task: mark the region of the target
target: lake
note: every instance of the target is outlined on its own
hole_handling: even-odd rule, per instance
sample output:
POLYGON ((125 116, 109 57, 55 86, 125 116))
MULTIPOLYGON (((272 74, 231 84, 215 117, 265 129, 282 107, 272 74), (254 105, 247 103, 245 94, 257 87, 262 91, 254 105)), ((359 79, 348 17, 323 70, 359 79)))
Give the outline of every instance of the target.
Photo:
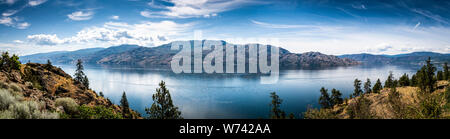
MULTIPOLYGON (((125 91, 131 108, 138 111, 145 116, 144 107, 150 107, 153 102, 152 97, 160 81, 164 80, 171 94, 174 104, 179 107, 185 119, 211 119, 234 118, 244 119, 251 118, 268 118, 270 110, 269 104, 271 100, 269 93, 276 92, 283 101, 281 107, 287 114, 292 112, 298 117, 310 105, 314 107, 318 107, 318 99, 320 95, 319 91, 322 86, 327 87, 330 93, 332 88, 340 90, 344 97, 348 97, 353 91, 353 81, 357 78, 364 81, 368 78, 372 81, 372 86, 379 77, 383 84, 391 70, 396 78, 400 77, 404 73, 411 74, 416 72, 419 67, 377 66, 361 66, 343 67, 328 69, 304 70, 284 70, 280 71, 279 81, 275 84, 261 84, 259 75, 214 74, 175 74, 169 70, 160 70, 137 68, 110 68, 99 66, 85 66, 85 72, 89 79, 91 88, 97 92, 103 92, 106 97, 111 99, 115 104, 119 104, 123 91, 125 91)), ((72 76, 75 70, 75 65, 56 65, 72 76)))

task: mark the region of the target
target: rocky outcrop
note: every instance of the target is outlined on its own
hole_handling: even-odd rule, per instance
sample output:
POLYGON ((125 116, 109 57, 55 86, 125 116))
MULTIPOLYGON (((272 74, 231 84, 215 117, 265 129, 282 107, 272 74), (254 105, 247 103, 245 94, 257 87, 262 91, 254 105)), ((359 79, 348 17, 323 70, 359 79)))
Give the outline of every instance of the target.
MULTIPOLYGON (((75 82, 70 75, 66 74, 62 69, 44 64, 30 63, 26 64, 22 64, 20 70, 13 70, 10 72, 0 72, 0 82, 11 84, 16 84, 25 99, 40 102, 45 102, 45 108, 50 111, 57 111, 55 104, 55 100, 58 98, 63 98, 67 97, 71 98, 75 100, 77 104, 81 105, 94 106, 104 106, 108 108, 112 108, 116 112, 121 112, 121 107, 112 103, 112 102, 105 98, 100 96, 94 91, 90 89, 85 87, 83 84, 75 82)), ((133 118, 140 118, 139 114, 133 111, 132 112, 133 118)))

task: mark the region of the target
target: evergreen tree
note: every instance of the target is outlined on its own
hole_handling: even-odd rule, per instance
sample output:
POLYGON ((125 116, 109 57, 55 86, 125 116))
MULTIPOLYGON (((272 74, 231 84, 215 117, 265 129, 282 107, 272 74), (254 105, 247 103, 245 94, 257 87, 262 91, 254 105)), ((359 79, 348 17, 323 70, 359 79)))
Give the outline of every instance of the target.
POLYGON ((152 119, 182 119, 181 114, 177 107, 173 104, 169 90, 167 89, 164 81, 160 81, 159 86, 161 87, 156 89, 156 93, 152 95, 153 103, 150 108, 145 108, 146 113, 149 114, 147 118, 152 119))
POLYGON ((384 88, 391 88, 394 84, 394 77, 392 71, 391 72, 390 70, 389 75, 386 81, 385 82, 384 88))
POLYGON ((333 88, 331 92, 332 93, 331 96, 331 102, 332 106, 339 105, 337 104, 342 104, 343 102, 342 94, 341 94, 339 90, 333 88))
POLYGON ((75 76, 74 80, 79 83, 83 84, 86 88, 89 88, 89 81, 87 77, 84 72, 84 68, 83 63, 80 58, 79 60, 78 58, 76 65, 76 70, 74 76, 75 76))
POLYGON ((270 98, 271 96, 272 100, 270 104, 271 109, 270 118, 273 119, 285 119, 286 116, 284 111, 281 110, 280 106, 282 102, 282 99, 275 93, 277 92, 274 92, 270 93, 270 98))
POLYGON ((353 96, 356 97, 362 95, 363 92, 361 88, 361 80, 355 79, 354 84, 354 91, 353 96))
POLYGON ((45 65, 47 69, 50 69, 52 66, 52 64, 50 60, 48 58, 47 63, 46 65, 45 65))
POLYGON ((444 80, 449 80, 450 78, 450 74, 448 68, 447 62, 445 62, 443 68, 444 72, 443 70, 444 74, 443 72, 444 76, 444 80))
POLYGON ((416 73, 417 77, 418 87, 423 91, 428 93, 432 93, 435 89, 436 83, 437 82, 435 77, 434 76, 435 70, 436 72, 436 67, 433 66, 433 64, 431 64, 431 59, 430 56, 426 62, 426 65, 425 65, 416 73))
POLYGON ((410 84, 412 86, 417 86, 418 85, 417 78, 416 74, 415 74, 411 77, 410 84))
POLYGON ((399 79, 399 85, 402 86, 409 86, 410 85, 410 81, 408 76, 406 73, 402 75, 399 79))
POLYGON ((8 52, 3 52, 1 57, 0 60, 0 70, 6 71, 9 72, 12 70, 19 70, 20 68, 21 62, 20 64, 19 57, 17 55, 13 54, 14 55, 10 57, 8 52))
POLYGON ((370 79, 368 77, 364 85, 364 92, 367 93, 371 93, 372 92, 371 83, 370 79))
POLYGON ((332 104, 330 103, 331 101, 331 99, 328 93, 328 90, 323 87, 320 89, 321 95, 319 99, 319 103, 321 106, 321 108, 328 109, 326 108, 331 108, 332 104))
POLYGON ((381 89, 382 89, 382 85, 380 79, 377 79, 377 80, 373 88, 373 93, 380 93, 381 89))
POLYGON ((443 73, 442 71, 438 71, 436 77, 438 81, 440 80, 444 80, 443 73))
POLYGON ((129 105, 125 91, 124 90, 122 97, 120 101, 120 105, 122 108, 122 113, 124 118, 128 118, 130 116, 128 116, 130 112, 129 109, 129 105))
POLYGON ((104 96, 103 92, 99 92, 99 94, 101 97, 105 97, 104 96))

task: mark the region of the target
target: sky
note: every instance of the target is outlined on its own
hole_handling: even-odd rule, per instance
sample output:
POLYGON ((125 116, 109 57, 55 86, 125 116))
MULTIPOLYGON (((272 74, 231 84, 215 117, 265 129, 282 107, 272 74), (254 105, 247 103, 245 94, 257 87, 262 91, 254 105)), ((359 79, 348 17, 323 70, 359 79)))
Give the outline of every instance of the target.
POLYGON ((223 40, 236 44, 255 43, 270 44, 284 48, 292 52, 298 53, 314 51, 335 55, 362 53, 381 54, 397 54, 421 51, 428 51, 444 53, 450 53, 450 1, 444 0, 273 0, 126 0, 0 0, 0 51, 7 51, 21 55, 57 51, 68 51, 88 48, 117 46, 123 44, 134 44, 147 47, 153 47, 179 40, 205 39, 218 40, 223 40))

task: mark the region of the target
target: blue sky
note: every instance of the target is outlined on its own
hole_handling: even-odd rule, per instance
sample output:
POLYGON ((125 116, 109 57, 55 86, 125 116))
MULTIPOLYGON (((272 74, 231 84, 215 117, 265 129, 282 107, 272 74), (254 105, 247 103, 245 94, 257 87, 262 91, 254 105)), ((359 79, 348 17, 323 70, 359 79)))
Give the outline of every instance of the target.
POLYGON ((278 1, 260 0, 0 0, 0 51, 9 51, 22 55, 52 51, 73 50, 96 47, 106 47, 123 44, 136 44, 148 47, 158 46, 176 40, 205 39, 217 39, 224 40, 234 43, 270 43, 298 53, 312 51, 335 55, 356 53, 395 54, 419 51, 431 51, 445 53, 450 53, 450 47, 450 1, 440 0, 312 0, 282 0, 278 1), (202 35, 194 36, 195 32, 202 35))

